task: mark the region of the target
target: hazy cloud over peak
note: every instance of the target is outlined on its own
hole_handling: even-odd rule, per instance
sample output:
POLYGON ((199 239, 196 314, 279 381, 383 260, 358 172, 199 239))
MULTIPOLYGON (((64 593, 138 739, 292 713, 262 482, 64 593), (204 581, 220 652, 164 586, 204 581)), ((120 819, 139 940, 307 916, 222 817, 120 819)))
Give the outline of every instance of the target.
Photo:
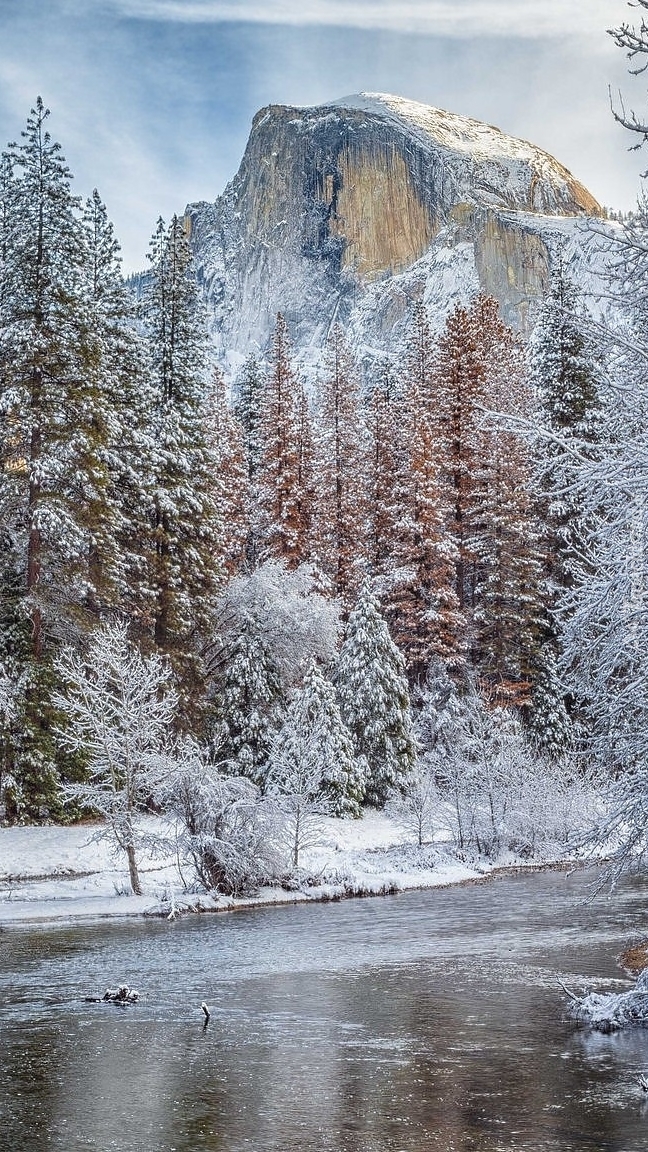
POLYGON ((584 4, 565 0, 461 0, 104 0, 113 10, 132 17, 188 23, 247 22, 271 24, 314 25, 380 29, 461 37, 480 35, 534 37, 538 36, 599 34, 602 28, 616 25, 625 16, 617 0, 585 0, 584 4))
POLYGON ((0 148, 18 137, 38 93, 52 110, 50 132, 61 142, 80 195, 98 188, 114 221, 128 269, 141 268, 157 215, 167 218, 193 200, 214 200, 238 169, 255 111, 268 104, 311 106, 360 91, 389 92, 497 125, 506 133, 533 141, 571 169, 602 204, 627 209, 636 204, 640 172, 648 166, 648 154, 627 152, 632 140, 612 121, 607 86, 622 87, 627 106, 645 114, 645 78, 629 79, 626 60, 605 30, 641 14, 622 0, 236 0, 0 0, 0 148))

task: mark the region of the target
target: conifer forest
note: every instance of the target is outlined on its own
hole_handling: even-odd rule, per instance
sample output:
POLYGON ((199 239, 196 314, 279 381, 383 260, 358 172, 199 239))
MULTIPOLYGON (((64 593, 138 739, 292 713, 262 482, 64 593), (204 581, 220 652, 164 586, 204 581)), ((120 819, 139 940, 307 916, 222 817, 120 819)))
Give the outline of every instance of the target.
MULTIPOLYGON (((132 890, 140 892, 138 822, 142 814, 172 814, 182 829, 182 847, 203 887, 235 895, 291 873, 322 814, 353 820, 368 808, 400 812, 423 840, 433 812, 443 805, 457 850, 496 860, 505 851, 527 860, 574 842, 602 849, 622 869, 644 855, 648 694, 646 671, 646 282, 646 204, 626 218, 589 222, 604 238, 608 308, 598 313, 560 244, 555 245, 542 295, 533 302, 525 329, 507 324, 496 296, 478 290, 438 314, 414 297, 390 349, 369 355, 339 321, 332 324, 316 364, 299 356, 287 312, 275 315, 271 340, 237 364, 216 354, 187 218, 157 219, 142 273, 123 278, 119 244, 99 191, 81 199, 40 97, 0 169, 0 812, 5 826, 102 819, 127 857, 132 890)), ((618 44, 645 55, 648 39, 630 45, 622 28, 618 44)), ((617 113, 631 131, 646 133, 637 119, 617 113)))

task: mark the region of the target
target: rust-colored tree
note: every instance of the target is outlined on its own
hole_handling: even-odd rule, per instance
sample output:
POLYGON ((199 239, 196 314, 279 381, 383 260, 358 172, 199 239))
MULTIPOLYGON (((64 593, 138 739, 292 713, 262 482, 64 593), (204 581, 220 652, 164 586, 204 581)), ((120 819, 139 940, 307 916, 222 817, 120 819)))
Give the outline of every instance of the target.
POLYGON ((467 637, 472 665, 506 700, 521 703, 529 692, 528 676, 539 607, 540 560, 530 481, 530 462, 526 447, 512 429, 509 417, 524 417, 530 414, 531 394, 526 385, 519 341, 500 318, 496 299, 479 294, 467 308, 459 305, 449 317, 440 341, 435 373, 435 419, 438 437, 444 442, 450 483, 450 527, 456 543, 456 593, 467 622, 467 637))
POLYGON ((230 579, 245 567, 250 530, 250 481, 244 429, 231 410, 228 401, 224 376, 219 369, 214 369, 210 395, 208 436, 211 440, 215 457, 218 463, 219 505, 222 521, 221 539, 214 544, 220 548, 226 574, 230 579))
POLYGON ((319 396, 316 455, 317 466, 316 543, 318 561, 331 582, 334 591, 349 608, 354 603, 366 569, 368 542, 368 446, 363 414, 361 410, 356 369, 342 330, 337 324, 332 331, 328 345, 324 377, 319 396))
POLYGON ((311 547, 310 534, 312 514, 312 461, 310 419, 302 383, 293 365, 286 321, 282 315, 278 314, 272 345, 270 368, 267 379, 261 414, 262 445, 259 472, 259 501, 261 520, 259 552, 262 559, 281 559, 291 568, 309 559, 311 547))
POLYGON ((414 311, 406 365, 406 423, 410 452, 410 516, 411 520, 410 563, 412 574, 408 610, 404 613, 411 635, 405 647, 410 674, 421 679, 431 659, 436 656, 455 668, 462 664, 464 623, 455 584, 455 575, 458 550, 449 528, 451 505, 451 492, 448 445, 439 432, 434 392, 434 364, 435 352, 425 307, 419 302, 414 311))

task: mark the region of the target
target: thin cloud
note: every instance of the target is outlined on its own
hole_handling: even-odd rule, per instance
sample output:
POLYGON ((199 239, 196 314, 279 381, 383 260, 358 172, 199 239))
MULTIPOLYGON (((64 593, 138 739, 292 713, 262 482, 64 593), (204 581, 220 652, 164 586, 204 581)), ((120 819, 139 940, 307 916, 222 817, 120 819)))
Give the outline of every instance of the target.
POLYGON ((562 0, 528 0, 522 5, 519 0, 105 0, 106 6, 124 16, 151 20, 187 23, 216 23, 231 22, 314 26, 333 26, 433 34, 460 38, 488 35, 532 38, 543 36, 602 34, 608 27, 618 25, 626 16, 618 0, 581 0, 581 4, 562 0))

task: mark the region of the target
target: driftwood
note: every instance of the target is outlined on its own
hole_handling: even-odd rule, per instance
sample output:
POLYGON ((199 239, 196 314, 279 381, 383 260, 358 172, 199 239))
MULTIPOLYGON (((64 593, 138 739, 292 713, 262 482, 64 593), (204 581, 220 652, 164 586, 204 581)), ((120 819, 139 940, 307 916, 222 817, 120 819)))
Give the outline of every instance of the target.
POLYGON ((611 1033, 629 1026, 648 1025, 648 967, 640 973, 634 989, 621 993, 591 993, 582 997, 575 997, 570 993, 572 1000, 568 1007, 568 1014, 574 1019, 602 1033, 611 1033))
POLYGON ((99 1003, 103 1002, 112 1003, 122 1006, 138 1003, 139 997, 139 993, 125 984, 115 989, 107 989, 102 997, 86 997, 84 1002, 91 1003, 99 1003))

